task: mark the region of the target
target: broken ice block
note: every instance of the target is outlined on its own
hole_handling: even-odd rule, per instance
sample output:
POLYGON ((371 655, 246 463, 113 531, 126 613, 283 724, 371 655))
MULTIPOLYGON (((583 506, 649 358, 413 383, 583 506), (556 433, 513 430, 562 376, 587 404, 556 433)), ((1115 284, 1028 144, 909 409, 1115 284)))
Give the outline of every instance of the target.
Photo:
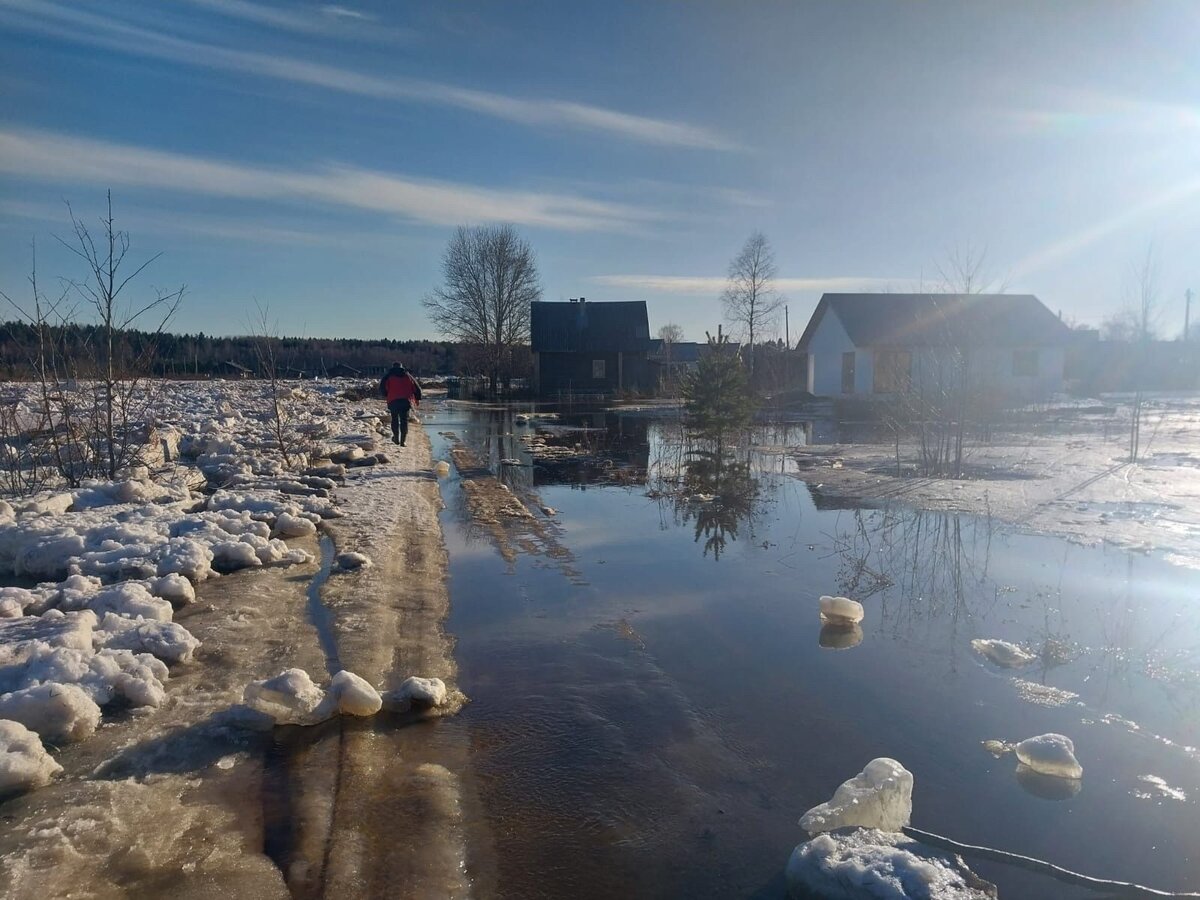
POLYGON ((47 752, 36 734, 19 722, 0 719, 0 797, 43 786, 49 783, 54 776, 62 771, 61 767, 47 752))
POLYGON ((1082 778, 1083 769, 1074 755, 1074 744, 1068 737, 1053 732, 1026 739, 1017 744, 1015 750, 1018 760, 1027 767, 1040 774, 1072 779, 1082 778))
POLYGON ((348 671, 343 670, 334 675, 330 684, 329 693, 336 701, 338 712, 350 715, 368 717, 378 712, 382 707, 382 697, 365 679, 348 671))
POLYGON ((994 664, 1003 668, 1019 668, 1032 662, 1038 657, 1009 642, 997 639, 976 639, 971 641, 971 646, 974 651, 994 664))
POLYGON ((848 833, 822 834, 796 847, 786 867, 785 875, 789 893, 796 898, 818 896, 827 900, 932 900, 987 900, 996 896, 994 886, 974 875, 959 858, 937 851, 902 835, 870 829, 858 829, 848 833))
POLYGON ((246 686, 243 692, 243 702, 252 709, 270 716, 278 725, 291 724, 309 725, 321 720, 316 715, 325 697, 325 692, 314 684, 306 671, 293 667, 272 678, 254 682, 246 686))
POLYGON ((820 596, 819 601, 821 622, 831 625, 850 626, 860 623, 864 617, 864 609, 860 602, 843 597, 820 596))
POLYGON ((800 820, 800 825, 811 834, 849 826, 878 829, 884 831, 898 831, 910 822, 913 775, 898 762, 889 758, 876 758, 870 762, 862 772, 841 784, 830 801, 809 809, 800 820))

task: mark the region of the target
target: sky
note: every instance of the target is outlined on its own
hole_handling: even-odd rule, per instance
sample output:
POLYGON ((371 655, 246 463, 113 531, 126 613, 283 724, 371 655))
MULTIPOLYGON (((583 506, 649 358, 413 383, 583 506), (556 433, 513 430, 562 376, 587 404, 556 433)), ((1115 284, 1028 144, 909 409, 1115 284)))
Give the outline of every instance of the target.
POLYGON ((1200 5, 1190 0, 983 3, 823 2, 369 2, 0 0, 0 291, 26 301, 34 248, 39 279, 48 293, 85 273, 57 239, 71 237, 70 209, 94 229, 111 188, 116 224, 130 233, 130 263, 162 253, 129 287, 131 301, 187 285, 174 331, 245 334, 263 306, 282 333, 305 336, 435 338, 419 300, 440 283, 442 254, 455 226, 512 222, 535 249, 545 300, 646 300, 652 330, 673 321, 695 340, 723 320, 719 296, 730 261, 755 229, 772 241, 794 342, 823 291, 931 290, 953 254, 982 255, 989 285, 1036 296, 1071 321, 1097 325, 1130 302, 1135 266, 1153 254, 1160 332, 1174 338, 1183 326, 1185 289, 1200 291, 1200 5))

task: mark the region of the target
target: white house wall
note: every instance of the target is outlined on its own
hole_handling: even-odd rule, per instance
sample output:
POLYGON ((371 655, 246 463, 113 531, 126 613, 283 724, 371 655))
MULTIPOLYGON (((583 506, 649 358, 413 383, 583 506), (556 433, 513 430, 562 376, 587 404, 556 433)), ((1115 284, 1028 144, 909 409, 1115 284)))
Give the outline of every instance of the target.
MULTIPOLYGON (((970 376, 973 385, 1008 397, 1033 400, 1061 391, 1064 385, 1065 350, 1061 347, 1038 347, 1038 373, 1034 376, 1021 376, 1013 374, 1014 347, 972 349, 970 357, 970 376)), ((941 349, 913 350, 913 367, 912 372, 914 387, 917 391, 934 392, 953 382, 954 356, 952 351, 941 349)))
POLYGON ((873 382, 873 360, 871 352, 856 349, 833 309, 827 309, 821 319, 808 344, 808 352, 811 358, 809 391, 818 396, 842 396, 842 355, 846 352, 856 352, 855 365, 855 394, 870 393, 873 382))

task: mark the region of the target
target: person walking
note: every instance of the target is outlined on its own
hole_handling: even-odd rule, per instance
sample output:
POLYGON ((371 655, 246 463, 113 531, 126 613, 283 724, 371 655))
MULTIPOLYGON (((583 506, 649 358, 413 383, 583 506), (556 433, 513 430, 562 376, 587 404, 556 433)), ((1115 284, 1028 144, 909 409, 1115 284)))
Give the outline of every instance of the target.
POLYGON ((409 409, 419 405, 422 394, 419 384, 400 362, 395 362, 385 376, 381 379, 379 387, 381 395, 386 398, 387 406, 391 416, 391 427, 394 443, 405 446, 408 426, 409 409))

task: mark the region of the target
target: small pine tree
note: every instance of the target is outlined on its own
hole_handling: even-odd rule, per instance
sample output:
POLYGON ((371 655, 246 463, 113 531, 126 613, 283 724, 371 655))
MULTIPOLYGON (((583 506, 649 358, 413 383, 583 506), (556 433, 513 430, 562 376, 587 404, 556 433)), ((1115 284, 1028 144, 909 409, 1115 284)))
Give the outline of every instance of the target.
POLYGON ((753 418, 756 406, 745 368, 738 352, 719 331, 717 337, 708 336, 708 352, 701 355, 697 367, 684 378, 683 389, 687 427, 695 436, 722 444, 726 435, 744 430, 753 418))

